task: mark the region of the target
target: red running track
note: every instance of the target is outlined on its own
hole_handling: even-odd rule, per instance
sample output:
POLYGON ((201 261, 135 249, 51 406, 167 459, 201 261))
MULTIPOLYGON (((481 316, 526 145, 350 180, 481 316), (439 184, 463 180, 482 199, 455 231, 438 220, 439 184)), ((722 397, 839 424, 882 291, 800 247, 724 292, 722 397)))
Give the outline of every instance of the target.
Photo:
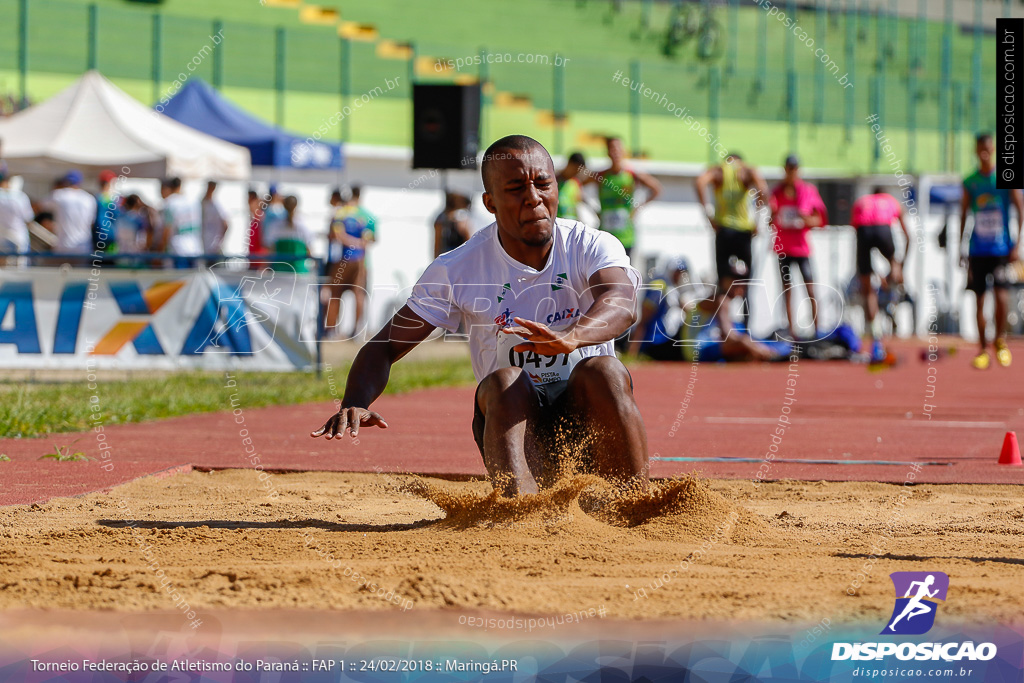
MULTIPOLYGON (((635 392, 646 423, 652 456, 687 460, 653 462, 652 475, 658 477, 699 470, 707 477, 783 479, 846 481, 863 480, 903 483, 911 473, 922 483, 1024 483, 1024 467, 999 466, 997 460, 1005 432, 1012 429, 1024 438, 1024 343, 1010 346, 1018 360, 1011 368, 971 369, 968 350, 930 364, 918 358, 918 345, 902 345, 902 362, 894 368, 872 372, 862 365, 800 361, 792 374, 787 364, 757 365, 687 364, 651 364, 632 368, 635 392), (774 462, 765 461, 785 407, 791 408, 774 462), (787 383, 791 379, 790 404, 786 407, 787 383), (927 463, 912 472, 912 463, 927 463)), ((106 489, 141 476, 209 468, 252 467, 240 430, 246 429, 265 469, 291 471, 314 470, 405 472, 451 475, 481 475, 485 473, 470 432, 473 391, 472 387, 427 390, 379 399, 375 407, 391 424, 388 430, 364 430, 358 442, 314 440, 307 435, 333 412, 332 403, 242 410, 237 419, 230 411, 105 428, 112 466, 101 461, 59 463, 37 458, 57 445, 71 443, 96 459, 100 454, 93 434, 61 434, 38 439, 0 440, 0 451, 13 459, 0 464, 0 504, 23 504, 106 489)))

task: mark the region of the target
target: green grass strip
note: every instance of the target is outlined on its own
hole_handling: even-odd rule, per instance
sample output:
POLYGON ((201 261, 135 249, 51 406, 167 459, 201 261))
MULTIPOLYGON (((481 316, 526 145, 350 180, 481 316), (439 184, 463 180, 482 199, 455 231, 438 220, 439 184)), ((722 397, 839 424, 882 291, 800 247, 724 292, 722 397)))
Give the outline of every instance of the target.
MULTIPOLYGON (((237 387, 225 388, 225 374, 192 372, 117 381, 102 381, 102 370, 95 390, 89 389, 83 375, 83 380, 57 383, 0 382, 0 438, 24 438, 56 433, 88 430, 93 426, 91 405, 98 405, 102 425, 131 423, 201 413, 231 410, 230 396, 237 392, 237 404, 247 408, 329 401, 342 396, 350 362, 326 369, 319 380, 311 373, 232 372, 237 387)), ((402 393, 424 388, 472 384, 474 379, 469 361, 465 359, 404 360, 393 367, 386 394, 402 393)))

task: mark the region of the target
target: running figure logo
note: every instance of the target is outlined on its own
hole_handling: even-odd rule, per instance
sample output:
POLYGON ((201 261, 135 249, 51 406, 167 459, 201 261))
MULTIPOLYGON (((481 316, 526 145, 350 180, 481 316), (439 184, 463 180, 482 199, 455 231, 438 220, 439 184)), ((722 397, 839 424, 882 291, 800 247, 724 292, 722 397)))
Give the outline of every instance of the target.
POLYGON ((942 572, 894 572, 890 576, 896 591, 896 597, 893 613, 881 634, 921 635, 932 628, 937 610, 937 600, 945 601, 949 584, 949 576, 942 572))

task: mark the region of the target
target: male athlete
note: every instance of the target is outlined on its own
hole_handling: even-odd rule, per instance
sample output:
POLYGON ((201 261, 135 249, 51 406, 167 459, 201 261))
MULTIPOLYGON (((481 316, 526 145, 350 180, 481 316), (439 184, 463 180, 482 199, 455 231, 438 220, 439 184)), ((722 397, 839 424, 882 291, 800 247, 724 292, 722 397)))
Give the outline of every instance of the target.
POLYGON ((876 319, 879 307, 878 294, 872 283, 873 268, 871 262, 872 250, 877 250, 889 263, 889 273, 886 279, 890 288, 903 283, 903 262, 909 252, 910 236, 900 203, 878 186, 872 194, 860 197, 852 204, 851 223, 856 230, 856 259, 861 291, 865 297, 866 332, 871 335, 872 341, 870 354, 872 362, 880 362, 887 357, 881 339, 881 329, 876 319), (898 220, 905 237, 905 249, 902 257, 897 259, 891 223, 898 220))
POLYGON ((505 496, 537 493, 539 482, 547 486, 561 465, 547 443, 552 426, 569 427, 568 443, 587 443, 584 467, 611 479, 646 482, 648 456, 645 429, 633 396, 630 375, 614 354, 612 342, 635 322, 635 303, 640 277, 616 239, 576 222, 556 218, 558 192, 551 156, 536 140, 515 134, 494 142, 482 156, 483 204, 497 219, 461 246, 436 258, 418 281, 406 305, 359 352, 350 371, 340 411, 311 435, 338 439, 347 431, 355 438, 361 426, 388 427, 384 419, 369 407, 384 390, 392 366, 439 326, 453 333, 462 323, 468 331, 474 373, 478 380, 472 430, 494 487, 505 496))
POLYGON ((698 199, 704 208, 715 235, 715 257, 718 279, 718 298, 725 303, 726 311, 734 297, 739 296, 744 300, 743 321, 749 316, 749 299, 746 286, 735 282, 749 279, 752 275, 752 240, 757 232, 757 218, 750 213, 750 195, 752 190, 758 206, 766 206, 768 201, 768 189, 764 180, 755 168, 745 164, 741 156, 735 152, 729 154, 723 164, 711 167, 698 177, 695 184, 698 199), (714 205, 709 201, 707 190, 709 185, 713 187, 715 199, 714 205))
POLYGON ((610 164, 608 168, 587 177, 582 184, 597 183, 600 203, 600 229, 614 235, 622 244, 626 251, 627 256, 631 255, 635 240, 635 215, 638 210, 658 197, 662 189, 661 184, 651 175, 629 169, 624 165, 625 153, 622 141, 619 137, 608 137, 606 143, 610 164), (646 202, 639 202, 636 198, 637 185, 647 190, 646 202))
POLYGON ((1009 306, 1008 281, 1006 271, 1008 264, 1020 259, 1019 249, 1021 238, 1024 234, 1024 201, 1020 190, 997 189, 993 138, 988 134, 979 134, 976 139, 976 152, 979 162, 979 169, 965 178, 962 198, 960 229, 963 237, 969 211, 974 214, 974 223, 970 234, 968 254, 960 258, 968 266, 967 287, 976 295, 976 311, 980 348, 979 354, 972 361, 973 367, 983 370, 990 366, 984 305, 986 293, 990 287, 995 291, 995 346, 997 362, 1005 367, 1010 365, 1012 358, 1006 344, 1007 318, 1009 306), (1016 246, 1011 238, 1009 225, 1011 201, 1016 209, 1018 230, 1016 246))

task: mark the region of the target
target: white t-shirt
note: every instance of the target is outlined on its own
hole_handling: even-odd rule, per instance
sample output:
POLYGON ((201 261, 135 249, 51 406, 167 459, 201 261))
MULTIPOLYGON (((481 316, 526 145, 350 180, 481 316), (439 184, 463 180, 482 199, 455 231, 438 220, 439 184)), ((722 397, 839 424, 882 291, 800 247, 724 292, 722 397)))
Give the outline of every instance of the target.
POLYGON ((223 223, 227 218, 225 213, 215 200, 208 200, 204 199, 201 204, 202 216, 202 233, 204 252, 211 254, 218 253, 220 248, 222 239, 226 234, 223 223))
MULTIPOLYGON (((32 220, 34 216, 29 198, 23 191, 6 188, 0 188, 0 242, 6 242, 18 252, 28 252, 30 243, 27 222, 32 220)), ((4 252, 10 249, 0 247, 4 252)))
POLYGON ((611 234, 590 228, 575 220, 556 219, 551 253, 544 268, 538 271, 515 260, 506 253, 499 241, 496 222, 477 232, 463 245, 438 257, 430 264, 414 287, 407 304, 415 313, 434 326, 453 332, 463 323, 468 331, 474 373, 478 381, 500 368, 514 366, 524 368, 536 384, 544 384, 568 378, 573 366, 582 358, 615 354, 612 342, 578 348, 570 354, 547 357, 530 352, 515 352, 511 348, 522 341, 517 336, 499 333, 499 329, 515 324, 513 318, 518 317, 546 324, 555 331, 571 324, 594 303, 588 279, 598 270, 618 266, 626 270, 636 289, 641 283, 640 273, 631 266, 621 242, 611 234))
POLYGON ((274 242, 269 245, 276 250, 276 246, 277 242, 285 240, 295 240, 303 242, 308 247, 312 244, 313 236, 302 216, 295 214, 291 227, 288 225, 287 218, 278 222, 273 237, 274 242))
POLYGON ((175 255, 184 256, 196 256, 203 254, 203 245, 199 234, 202 220, 200 214, 199 205, 179 193, 174 193, 166 198, 163 209, 163 228, 169 236, 169 251, 175 255))
POLYGON ((54 217, 58 242, 56 251, 64 253, 88 253, 92 251, 92 231, 97 215, 97 200, 88 192, 78 187, 68 187, 54 190, 51 196, 54 207, 54 217))

